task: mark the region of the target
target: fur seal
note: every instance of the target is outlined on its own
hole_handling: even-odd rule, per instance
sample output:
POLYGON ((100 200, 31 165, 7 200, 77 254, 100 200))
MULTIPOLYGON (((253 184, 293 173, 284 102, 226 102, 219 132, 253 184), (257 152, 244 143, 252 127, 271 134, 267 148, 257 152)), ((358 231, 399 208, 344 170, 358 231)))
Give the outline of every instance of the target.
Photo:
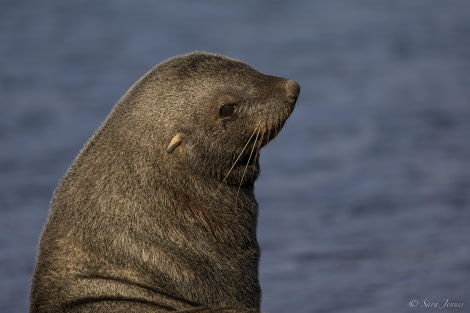
POLYGON ((260 288, 258 280, 259 249, 256 236, 258 206, 255 198, 253 185, 259 173, 258 150, 277 135, 294 108, 300 89, 295 81, 261 74, 243 62, 215 54, 196 52, 168 59, 155 67, 134 84, 115 106, 103 124, 83 148, 54 193, 47 222, 41 237, 30 297, 30 313, 51 312, 258 312, 260 308, 260 288))

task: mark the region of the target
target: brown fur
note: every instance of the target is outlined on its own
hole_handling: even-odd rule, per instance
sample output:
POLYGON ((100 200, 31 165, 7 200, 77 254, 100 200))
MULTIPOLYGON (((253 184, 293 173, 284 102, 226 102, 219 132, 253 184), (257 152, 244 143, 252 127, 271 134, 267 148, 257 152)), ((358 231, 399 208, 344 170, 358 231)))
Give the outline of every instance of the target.
POLYGON ((162 62, 133 85, 115 107, 101 127, 85 146, 54 193, 49 217, 42 236, 32 285, 30 311, 35 313, 44 312, 258 312, 260 305, 260 289, 258 281, 259 250, 256 238, 257 206, 252 186, 259 172, 258 150, 277 134, 293 109, 299 90, 296 82, 261 74, 242 62, 209 53, 191 53, 162 62), (235 113, 227 118, 219 109, 225 103, 236 103, 235 113))

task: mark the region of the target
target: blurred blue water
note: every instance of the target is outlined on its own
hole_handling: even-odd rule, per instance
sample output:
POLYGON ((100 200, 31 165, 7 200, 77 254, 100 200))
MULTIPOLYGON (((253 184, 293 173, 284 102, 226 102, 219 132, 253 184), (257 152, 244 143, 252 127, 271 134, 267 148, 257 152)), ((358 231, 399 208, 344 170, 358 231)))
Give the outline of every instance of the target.
POLYGON ((0 312, 26 312, 30 275, 33 267, 37 243, 53 190, 83 144, 104 119, 111 108, 132 83, 157 63, 171 56, 195 50, 218 52, 243 60, 263 72, 296 80, 303 86, 298 106, 282 132, 262 153, 262 174, 255 187, 260 206, 259 237, 262 248, 261 277, 263 292, 263 310, 267 312, 422 312, 430 309, 408 307, 410 300, 442 302, 447 298, 470 306, 470 165, 470 2, 463 0, 366 1, 356 0, 315 1, 239 1, 232 3, 217 1, 111 1, 5 0, 0 3, 0 212, 0 312))

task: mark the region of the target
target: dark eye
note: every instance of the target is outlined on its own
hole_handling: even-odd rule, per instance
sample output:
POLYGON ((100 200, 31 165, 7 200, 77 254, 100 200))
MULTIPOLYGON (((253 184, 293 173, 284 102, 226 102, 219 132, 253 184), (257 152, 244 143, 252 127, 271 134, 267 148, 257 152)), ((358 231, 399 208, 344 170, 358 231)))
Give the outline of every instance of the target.
POLYGON ((231 117, 235 114, 237 107, 238 106, 234 103, 228 103, 222 105, 219 110, 219 116, 223 118, 229 118, 231 117))

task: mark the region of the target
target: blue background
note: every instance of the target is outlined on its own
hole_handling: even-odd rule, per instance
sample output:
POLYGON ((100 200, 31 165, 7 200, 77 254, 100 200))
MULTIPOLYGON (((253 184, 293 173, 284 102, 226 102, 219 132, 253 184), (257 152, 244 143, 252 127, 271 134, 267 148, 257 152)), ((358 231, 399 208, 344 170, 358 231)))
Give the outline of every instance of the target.
POLYGON ((255 185, 260 206, 259 239, 262 249, 260 276, 263 292, 262 310, 270 313, 293 312, 429 312, 423 308, 408 308, 410 300, 442 302, 446 299, 470 304, 470 0, 432 0, 232 1, 114 1, 4 0, 0 4, 0 280, 0 311, 7 313, 25 312, 38 239, 47 215, 52 192, 82 146, 104 119, 114 104, 138 78, 159 62, 172 56, 196 50, 216 52, 240 59, 262 72, 297 80, 302 87, 298 105, 282 132, 261 154, 262 175, 255 185))

